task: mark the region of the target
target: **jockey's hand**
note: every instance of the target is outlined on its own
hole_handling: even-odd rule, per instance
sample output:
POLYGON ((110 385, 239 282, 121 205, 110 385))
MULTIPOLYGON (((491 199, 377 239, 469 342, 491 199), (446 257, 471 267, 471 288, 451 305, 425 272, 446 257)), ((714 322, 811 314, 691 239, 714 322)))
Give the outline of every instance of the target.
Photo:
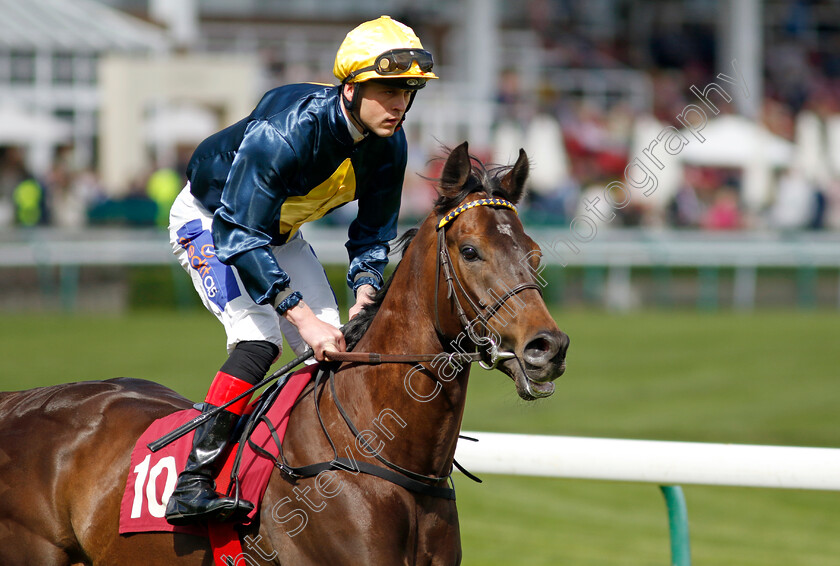
POLYGON ((319 361, 325 361, 329 352, 342 352, 346 350, 346 346, 343 334, 338 328, 317 318, 314 313, 304 301, 300 301, 297 305, 287 310, 283 316, 295 326, 302 338, 312 349, 315 353, 315 358, 319 361))
POLYGON ((367 305, 373 303, 373 297, 376 291, 372 285, 361 285, 356 292, 356 302, 349 310, 349 318, 351 319, 361 312, 362 309, 367 305))

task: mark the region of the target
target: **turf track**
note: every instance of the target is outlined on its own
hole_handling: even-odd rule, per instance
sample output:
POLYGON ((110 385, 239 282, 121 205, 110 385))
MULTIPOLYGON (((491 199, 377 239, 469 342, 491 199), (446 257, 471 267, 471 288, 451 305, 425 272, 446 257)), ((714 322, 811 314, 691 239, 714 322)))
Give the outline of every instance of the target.
MULTIPOLYGON (((678 312, 670 311, 617 315, 592 311, 556 312, 556 319, 572 338, 567 371, 552 398, 531 405, 518 399, 504 375, 477 371, 472 376, 464 428, 476 430, 633 438, 840 447, 840 373, 836 343, 840 334, 840 315, 833 312, 762 312, 751 314, 678 312)), ((456 475, 466 566, 525 565, 663 565, 669 562, 666 513, 658 490, 654 485, 583 481, 490 477, 480 486, 456 475)), ((17 389, 77 380, 129 376, 157 380, 196 400, 203 396, 210 378, 224 358, 223 334, 209 314, 197 312, 149 312, 119 316, 4 315, 0 336, 0 390, 17 389)), ((754 489, 686 487, 695 566, 834 566, 840 564, 840 538, 836 533, 840 494, 831 493, 754 489)))

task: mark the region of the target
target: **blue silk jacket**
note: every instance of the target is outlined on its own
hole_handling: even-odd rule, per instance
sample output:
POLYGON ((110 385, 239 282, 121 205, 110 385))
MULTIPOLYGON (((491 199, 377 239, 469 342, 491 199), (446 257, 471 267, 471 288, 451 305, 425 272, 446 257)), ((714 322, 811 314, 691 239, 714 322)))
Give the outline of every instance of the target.
POLYGON ((212 233, 217 256, 221 261, 236 268, 250 296, 261 305, 292 293, 289 277, 272 255, 269 246, 283 244, 303 225, 352 200, 358 200, 358 216, 349 226, 347 246, 350 263, 347 282, 354 289, 365 283, 380 288, 391 240, 395 237, 407 152, 405 134, 401 129, 388 139, 371 136, 355 145, 342 112, 339 87, 310 84, 293 84, 268 91, 248 117, 209 137, 197 147, 188 165, 187 172, 192 194, 213 214, 212 233))

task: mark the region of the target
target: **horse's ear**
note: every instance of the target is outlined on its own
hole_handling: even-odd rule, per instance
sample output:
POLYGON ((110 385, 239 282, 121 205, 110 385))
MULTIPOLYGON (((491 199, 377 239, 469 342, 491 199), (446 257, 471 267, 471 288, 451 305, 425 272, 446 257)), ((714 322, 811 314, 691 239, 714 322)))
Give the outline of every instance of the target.
POLYGON ((471 173, 472 167, 471 159, 468 150, 468 143, 465 141, 450 152, 445 164, 441 175, 439 192, 444 196, 455 196, 466 183, 471 173))
POLYGON ((505 176, 501 179, 500 184, 501 188, 507 193, 509 200, 515 204, 519 201, 522 196, 527 178, 529 173, 529 161, 526 153, 524 149, 520 149, 518 158, 515 164, 505 176))

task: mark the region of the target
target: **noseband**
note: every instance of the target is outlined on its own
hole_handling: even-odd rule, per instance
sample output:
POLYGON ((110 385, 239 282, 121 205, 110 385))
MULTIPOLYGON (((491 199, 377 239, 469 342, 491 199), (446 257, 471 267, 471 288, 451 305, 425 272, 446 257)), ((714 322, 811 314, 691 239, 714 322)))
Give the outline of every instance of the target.
POLYGON ((485 353, 488 361, 480 360, 480 366, 486 369, 494 369, 501 360, 515 358, 516 353, 508 351, 499 351, 499 346, 490 335, 476 335, 472 327, 476 321, 480 321, 484 329, 490 329, 489 321, 510 298, 527 289, 535 289, 542 295, 542 288, 534 282, 523 282, 510 289, 490 306, 483 308, 470 296, 457 274, 447 247, 445 235, 446 227, 456 218, 467 210, 481 206, 490 206, 498 208, 507 208, 517 212, 515 206, 509 201, 499 198, 484 198, 464 203, 453 210, 440 220, 437 227, 438 239, 438 262, 435 286, 435 323, 438 334, 443 335, 440 324, 439 303, 439 289, 442 271, 447 284, 447 296, 453 303, 458 319, 465 333, 477 343, 488 343, 485 353), (469 307, 475 314, 475 318, 471 321, 463 307, 457 291, 462 295, 469 307))

